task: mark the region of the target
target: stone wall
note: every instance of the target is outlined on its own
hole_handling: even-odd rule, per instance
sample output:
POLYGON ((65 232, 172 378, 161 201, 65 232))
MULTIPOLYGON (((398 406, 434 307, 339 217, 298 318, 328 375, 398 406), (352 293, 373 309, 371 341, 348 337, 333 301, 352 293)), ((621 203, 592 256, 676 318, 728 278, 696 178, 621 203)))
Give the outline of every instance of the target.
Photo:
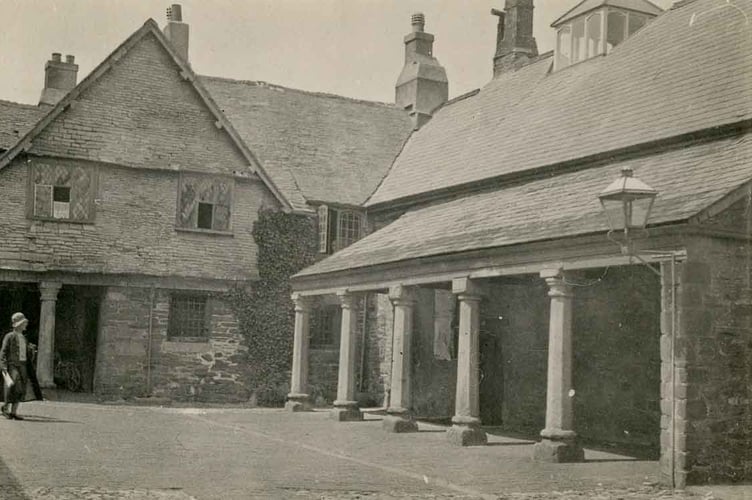
MULTIPOLYGON (((677 484, 692 484, 749 481, 752 477, 752 412, 750 404, 750 389, 752 381, 752 290, 750 286, 752 259, 748 240, 733 238, 705 238, 694 241, 688 249, 687 263, 679 266, 678 279, 678 325, 675 344, 675 420, 672 427, 670 401, 667 396, 664 411, 664 445, 670 445, 671 429, 675 432, 677 484)), ((663 460, 663 473, 670 474, 669 453, 663 460)), ((667 338, 665 353, 670 353, 670 343, 667 338)), ((668 397, 671 389, 668 385, 664 390, 668 397)), ((670 383, 671 378, 668 372, 665 380, 670 383)))
POLYGON ((168 338, 170 290, 128 287, 109 287, 103 297, 100 312, 100 328, 97 343, 97 362, 94 388, 97 393, 107 397, 159 396, 184 401, 219 402, 240 402, 248 400, 246 348, 236 320, 229 307, 220 297, 215 296, 208 298, 211 315, 209 340, 202 342, 186 342, 168 338), (151 313, 151 346, 149 340, 150 309, 151 313))

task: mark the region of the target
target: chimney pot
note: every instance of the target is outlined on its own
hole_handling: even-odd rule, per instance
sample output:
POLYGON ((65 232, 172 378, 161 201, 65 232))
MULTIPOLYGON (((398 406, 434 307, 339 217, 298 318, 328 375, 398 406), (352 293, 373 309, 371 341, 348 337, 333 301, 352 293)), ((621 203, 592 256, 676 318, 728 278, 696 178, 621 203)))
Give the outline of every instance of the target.
POLYGON ((66 55, 63 63, 61 53, 53 52, 51 58, 45 65, 45 81, 43 90, 39 100, 40 105, 54 105, 76 86, 77 80, 78 65, 75 64, 75 59, 73 55, 66 55))
POLYGON ((411 16, 411 21, 413 32, 423 32, 425 25, 425 17, 423 13, 416 13, 411 16))
POLYGON ((66 55, 66 63, 73 64, 75 61, 75 56, 73 55, 66 55))
POLYGON ((173 4, 167 10, 167 17, 168 21, 163 31, 167 39, 171 42, 172 46, 178 54, 184 61, 188 62, 189 42, 189 25, 182 21, 182 9, 180 4, 173 4))
POLYGON ((55 62, 61 62, 61 53, 54 52, 56 53, 52 53, 51 60, 55 62))
POLYGON ((167 8, 167 20, 174 22, 182 22, 182 8, 180 4, 173 4, 167 8))

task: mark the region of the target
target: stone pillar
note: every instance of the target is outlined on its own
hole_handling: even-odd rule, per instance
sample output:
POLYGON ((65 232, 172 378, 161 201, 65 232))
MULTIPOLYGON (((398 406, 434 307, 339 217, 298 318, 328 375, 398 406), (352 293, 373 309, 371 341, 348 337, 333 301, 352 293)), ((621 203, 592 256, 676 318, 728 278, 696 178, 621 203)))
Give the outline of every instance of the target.
POLYGON ((477 283, 467 278, 453 279, 452 290, 457 296, 459 303, 459 327, 457 369, 457 379, 455 405, 455 414, 452 419, 452 425, 447 434, 450 441, 455 444, 465 446, 486 445, 487 437, 484 431, 480 429, 479 390, 479 339, 481 290, 477 283))
POLYGON ((563 271, 559 269, 543 270, 540 274, 549 285, 550 309, 549 343, 548 352, 548 372, 546 418, 546 426, 541 432, 542 441, 534 446, 534 458, 539 461, 550 462, 576 462, 584 460, 584 452, 577 442, 576 435, 573 429, 573 410, 572 369, 573 358, 572 339, 572 291, 570 286, 565 283, 563 271))
POLYGON ((417 432, 418 428, 417 424, 410 415, 411 397, 411 352, 411 348, 413 324, 413 317, 416 300, 412 289, 400 285, 390 288, 389 296, 394 308, 393 349, 391 371, 391 387, 389 405, 386 416, 383 421, 383 427, 386 431, 399 433, 412 432, 417 432))
POLYGON ((285 408, 294 412, 311 410, 311 404, 307 393, 308 377, 309 341, 310 299, 294 292, 292 297, 295 307, 294 339, 291 384, 291 391, 288 396, 285 408))
POLYGON ((354 372, 355 373, 357 319, 356 296, 346 291, 341 291, 337 293, 341 306, 341 333, 339 357, 337 398, 334 402, 334 409, 331 413, 332 418, 339 421, 358 421, 363 419, 363 414, 359 411, 355 396, 354 372))
POLYGON ((39 286, 41 302, 39 331, 38 336, 37 368, 37 376, 39 383, 42 388, 55 388, 53 376, 54 371, 55 333, 56 302, 58 293, 62 286, 60 282, 40 282, 39 286))

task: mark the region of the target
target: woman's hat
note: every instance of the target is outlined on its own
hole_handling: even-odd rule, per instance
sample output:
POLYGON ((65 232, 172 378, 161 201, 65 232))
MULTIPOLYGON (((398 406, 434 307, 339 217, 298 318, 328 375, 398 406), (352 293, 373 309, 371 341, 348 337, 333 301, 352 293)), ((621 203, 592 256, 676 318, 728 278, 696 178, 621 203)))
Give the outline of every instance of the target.
POLYGON ((12 315, 11 320, 12 325, 14 328, 24 323, 28 324, 28 320, 27 319, 24 315, 23 313, 17 312, 12 315))

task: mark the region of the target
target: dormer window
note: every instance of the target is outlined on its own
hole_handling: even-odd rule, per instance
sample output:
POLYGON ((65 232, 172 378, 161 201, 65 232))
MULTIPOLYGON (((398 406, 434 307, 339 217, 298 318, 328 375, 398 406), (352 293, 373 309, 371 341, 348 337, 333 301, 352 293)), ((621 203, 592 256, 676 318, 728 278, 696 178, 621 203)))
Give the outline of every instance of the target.
POLYGON ((660 8, 645 0, 620 0, 616 8, 614 0, 584 0, 551 25, 557 30, 555 57, 555 69, 560 69, 596 56, 609 53, 613 48, 642 27, 651 19, 662 12, 660 8))

